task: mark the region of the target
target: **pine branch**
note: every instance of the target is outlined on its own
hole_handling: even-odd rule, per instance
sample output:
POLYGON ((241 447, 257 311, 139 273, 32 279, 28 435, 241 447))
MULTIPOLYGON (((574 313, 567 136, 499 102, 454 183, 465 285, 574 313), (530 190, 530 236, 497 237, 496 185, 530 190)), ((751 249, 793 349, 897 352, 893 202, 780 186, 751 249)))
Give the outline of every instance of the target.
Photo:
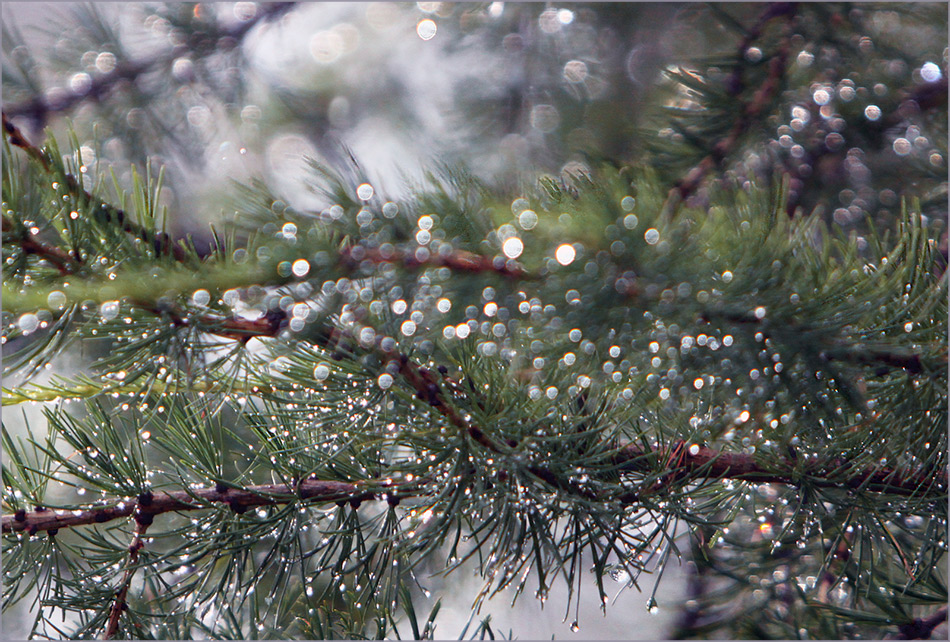
MULTIPOLYGON (((56 94, 56 98, 52 101, 41 94, 23 103, 7 106, 4 111, 12 117, 29 117, 36 125, 36 129, 43 129, 50 114, 65 113, 89 99, 98 100, 108 96, 117 86, 126 81, 134 83, 143 75, 169 64, 176 59, 193 52, 193 47, 188 44, 182 44, 152 58, 128 62, 118 65, 111 71, 96 78, 86 88, 65 90, 56 94)), ((251 29, 261 22, 278 18, 295 6, 296 2, 275 2, 261 4, 257 15, 246 21, 210 35, 217 41, 216 47, 212 47, 210 51, 219 51, 225 48, 237 48, 251 29)))
MULTIPOLYGON (((77 261, 66 252, 59 248, 43 241, 29 230, 25 230, 16 241, 23 252, 35 255, 51 264, 64 276, 74 273, 77 268, 77 261)), ((14 224, 4 215, 2 221, 2 232, 7 233, 13 233, 14 224)))
MULTIPOLYGON (((674 455, 677 463, 676 476, 680 477, 692 474, 696 477, 708 479, 727 479, 760 483, 775 483, 799 487, 806 485, 817 487, 862 490, 916 497, 931 490, 941 494, 946 493, 948 486, 947 470, 924 473, 902 473, 892 468, 858 469, 845 459, 837 458, 830 462, 816 462, 812 467, 800 466, 797 460, 777 460, 767 465, 758 460, 754 455, 716 450, 695 444, 686 447, 683 441, 670 448, 647 449, 637 444, 625 445, 614 457, 615 464, 623 470, 636 470, 652 457, 667 459, 674 455)), ((642 490, 624 494, 620 499, 625 503, 637 503, 642 497, 642 490)))
POLYGON ((721 167, 726 158, 734 153, 742 136, 763 113, 777 94, 786 69, 791 41, 787 35, 781 40, 777 54, 771 59, 767 78, 747 102, 742 103, 739 98, 746 88, 746 82, 743 76, 746 54, 754 42, 760 38, 767 23, 778 17, 791 21, 797 9, 797 2, 771 3, 766 7, 756 23, 741 41, 736 56, 737 62, 732 74, 726 83, 726 92, 740 103, 735 110, 736 115, 729 133, 710 147, 709 153, 671 187, 663 207, 663 213, 670 217, 682 202, 697 190, 710 172, 721 167))
MULTIPOLYGON (((119 225, 124 232, 147 242, 151 240, 157 254, 169 253, 178 261, 185 261, 186 253, 183 247, 173 242, 167 233, 147 229, 133 222, 128 214, 123 210, 95 196, 83 188, 80 181, 73 175, 63 170, 58 172, 72 195, 79 201, 91 205, 97 216, 102 216, 110 223, 119 225)), ((37 160, 47 172, 53 172, 49 159, 49 155, 29 142, 7 116, 7 112, 3 112, 3 127, 12 144, 25 150, 28 155, 37 160)), ((71 258, 72 264, 81 263, 80 257, 71 258)), ((6 229, 6 219, 3 225, 6 229)))
MULTIPOLYGON (((947 491, 947 471, 937 471, 931 474, 901 475, 891 468, 856 469, 845 460, 836 459, 830 468, 819 463, 796 473, 794 461, 781 460, 768 466, 756 460, 753 455, 721 451, 679 441, 671 447, 646 448, 636 444, 629 444, 619 449, 612 458, 613 465, 622 473, 650 469, 648 462, 658 459, 677 463, 666 480, 703 479, 774 483, 799 487, 805 484, 815 487, 849 489, 916 497, 932 490, 941 494, 947 491)), ((302 500, 324 502, 360 502, 385 498, 376 491, 364 490, 368 485, 387 488, 385 499, 412 497, 420 489, 421 481, 416 479, 413 484, 382 481, 345 482, 307 479, 295 485, 270 484, 240 488, 220 485, 216 488, 142 494, 138 499, 79 511, 63 512, 40 508, 28 513, 24 508, 2 517, 2 532, 40 532, 104 522, 135 515, 142 519, 167 512, 201 510, 213 503, 227 503, 234 512, 242 513, 253 507, 302 500)), ((482 429, 467 422, 445 404, 431 372, 407 360, 400 370, 434 408, 492 452, 501 453, 501 449, 482 429)), ((543 467, 531 467, 529 472, 550 485, 581 494, 578 489, 562 482, 543 467)), ((617 498, 624 504, 637 504, 658 489, 654 487, 646 493, 640 490, 623 493, 617 498)), ((582 492, 587 499, 606 500, 588 491, 582 492)))
POLYGON ((526 272, 512 261, 504 261, 499 257, 491 258, 460 250, 456 250, 446 255, 439 253, 420 260, 414 253, 396 250, 386 253, 374 248, 366 248, 362 246, 347 246, 342 249, 340 253, 343 264, 356 269, 364 260, 374 264, 387 263, 400 263, 410 269, 432 266, 437 267, 447 267, 457 272, 476 273, 493 272, 510 278, 529 280, 539 278, 526 272))
POLYGON ((44 531, 54 534, 60 529, 107 522, 133 515, 139 522, 164 513, 203 510, 216 503, 225 504, 236 513, 243 513, 253 507, 282 504, 298 501, 327 502, 358 502, 383 498, 383 492, 364 489, 370 487, 383 488, 387 499, 404 496, 407 488, 417 488, 419 481, 400 483, 385 480, 351 483, 336 481, 306 479, 294 484, 269 484, 241 487, 219 484, 214 488, 181 490, 169 492, 147 492, 134 499, 82 510, 63 511, 38 508, 30 512, 22 509, 2 517, 2 533, 26 532, 32 535, 44 531))

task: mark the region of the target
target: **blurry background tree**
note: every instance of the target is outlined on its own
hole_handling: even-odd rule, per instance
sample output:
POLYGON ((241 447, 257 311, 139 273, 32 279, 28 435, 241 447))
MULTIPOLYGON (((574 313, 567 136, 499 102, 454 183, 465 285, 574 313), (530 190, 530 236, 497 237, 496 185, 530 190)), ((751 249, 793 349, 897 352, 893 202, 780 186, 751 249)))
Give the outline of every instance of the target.
POLYGON ((833 638, 946 636, 946 515, 947 9, 945 4, 808 4, 242 3, 69 5, 56 20, 20 27, 4 4, 4 407, 40 403, 27 431, 4 417, 4 609, 27 611, 35 637, 344 637, 493 635, 512 595, 527 591, 565 622, 557 635, 629 637, 629 600, 666 615, 638 628, 643 637, 833 638), (485 603, 467 626, 438 612, 457 581, 475 570, 485 603), (686 588, 660 577, 682 562, 686 588), (618 629, 593 629, 601 606, 618 629))

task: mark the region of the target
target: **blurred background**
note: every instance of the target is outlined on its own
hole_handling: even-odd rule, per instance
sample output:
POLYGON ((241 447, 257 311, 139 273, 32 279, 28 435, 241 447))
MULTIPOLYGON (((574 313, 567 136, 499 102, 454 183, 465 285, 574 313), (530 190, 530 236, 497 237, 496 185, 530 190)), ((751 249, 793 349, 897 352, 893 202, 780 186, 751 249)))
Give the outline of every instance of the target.
MULTIPOLYGON (((389 198, 399 198, 439 167, 465 167, 499 190, 514 194, 543 174, 565 179, 604 163, 649 165, 667 187, 681 185, 691 169, 710 159, 719 176, 682 192, 700 206, 714 180, 767 183, 785 177, 791 188, 790 215, 822 217, 828 224, 854 234, 860 249, 865 233, 894 228, 904 198, 919 198, 934 242, 946 252, 947 184, 947 4, 881 4, 475 3, 7 3, 3 4, 3 110, 38 144, 48 126, 60 137, 74 128, 91 185, 113 172, 121 185, 131 185, 131 166, 165 168, 164 201, 172 234, 207 238, 207 226, 233 213, 234 184, 259 179, 297 208, 319 210, 328 204, 312 186, 308 158, 357 173, 389 198)), ((685 567, 672 562, 661 584, 656 612, 648 612, 649 578, 642 593, 628 587, 602 617, 593 590, 578 614, 558 611, 563 596, 552 595, 544 611, 527 595, 510 611, 503 595, 493 601, 493 627, 541 638, 655 639, 670 636, 688 612, 685 567)), ((468 620, 479 580, 458 574, 425 582, 433 596, 445 596, 437 635, 456 638, 468 620)), ((27 634, 16 614, 6 614, 3 631, 12 638, 27 634)), ((40 417, 33 406, 21 418, 3 417, 10 428, 40 417)))

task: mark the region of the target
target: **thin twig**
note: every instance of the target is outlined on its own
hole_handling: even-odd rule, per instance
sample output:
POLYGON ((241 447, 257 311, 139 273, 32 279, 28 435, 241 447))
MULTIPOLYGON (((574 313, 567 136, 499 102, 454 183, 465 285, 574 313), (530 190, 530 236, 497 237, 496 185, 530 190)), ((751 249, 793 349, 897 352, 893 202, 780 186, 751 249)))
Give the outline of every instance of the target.
MULTIPOLYGON (((857 468, 852 462, 841 459, 817 463, 796 471, 797 461, 780 460, 764 464, 751 454, 728 452, 692 444, 680 451, 678 479, 690 476, 708 479, 725 479, 763 483, 775 483, 794 486, 810 485, 816 487, 851 489, 920 497, 929 489, 942 494, 947 492, 948 478, 946 470, 924 471, 917 473, 904 473, 888 467, 877 467, 870 469, 857 468)), ((614 463, 623 470, 651 469, 649 461, 654 458, 664 458, 680 446, 682 442, 670 448, 647 449, 638 444, 627 444, 614 455, 614 463)), ((621 497, 625 503, 637 503, 641 497, 641 491, 632 491, 621 497)))
POLYGON ((129 547, 129 555, 125 572, 111 609, 107 626, 103 639, 113 639, 118 632, 120 616, 128 607, 127 598, 132 579, 137 568, 139 550, 144 547, 144 536, 148 527, 153 522, 150 514, 136 512, 135 517, 136 525, 133 539, 129 547))
MULTIPOLYGON (((24 253, 36 255, 50 263, 64 276, 75 272, 77 266, 73 257, 58 247, 49 244, 41 240, 28 229, 24 229, 17 242, 24 253)), ((14 226, 5 215, 2 219, 2 231, 12 233, 14 226)))

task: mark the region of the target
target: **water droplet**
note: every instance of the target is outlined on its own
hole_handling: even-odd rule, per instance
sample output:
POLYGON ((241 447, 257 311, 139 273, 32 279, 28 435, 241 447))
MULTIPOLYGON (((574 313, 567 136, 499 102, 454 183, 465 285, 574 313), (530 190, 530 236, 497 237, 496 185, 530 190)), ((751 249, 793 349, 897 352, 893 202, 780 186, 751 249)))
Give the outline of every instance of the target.
POLYGON ((912 331, 913 329, 913 322, 908 322, 904 324, 904 331, 908 333, 912 331))
POLYGON ((588 74, 587 64, 579 60, 570 60, 564 65, 562 73, 565 80, 571 83, 580 83, 584 81, 588 74))
POLYGON ((408 320, 403 322, 400 329, 401 333, 405 336, 411 336, 416 333, 417 326, 412 320, 408 320))
POLYGON ((292 265, 292 272, 295 276, 300 277, 306 276, 309 272, 310 268, 310 265, 308 261, 304 259, 297 259, 292 265))
POLYGON ((356 191, 357 197, 361 200, 366 201, 370 200, 373 196, 375 192, 373 186, 368 183, 363 183, 358 186, 356 191))
POLYGON ((638 217, 634 214, 629 214, 623 218, 623 224, 625 228, 631 230, 636 228, 638 224, 638 217))
POLYGON ((912 150, 912 146, 909 140, 905 138, 901 137, 894 140, 893 145, 893 149, 898 156, 905 156, 909 154, 912 150))
POLYGON ((761 306, 755 308, 754 312, 754 316, 758 319, 763 319, 766 314, 766 308, 761 306))
POLYGON ((576 256, 576 252, 572 245, 568 244, 562 244, 556 249, 555 256, 558 263, 564 266, 566 266, 573 262, 576 256))
POLYGON ((437 309, 442 313, 446 313, 450 311, 452 306, 451 301, 448 299, 443 297, 438 300, 437 305, 437 309))
POLYGON ((927 62, 921 67, 920 74, 924 82, 937 82, 942 76, 941 68, 936 64, 932 62, 927 62))
POLYGON ((47 302, 48 306, 52 309, 61 309, 66 305, 67 298, 63 292, 59 291, 53 291, 48 295, 47 302))
POLYGON ((329 376, 330 372, 329 368, 326 364, 322 364, 322 363, 315 367, 314 372, 314 378, 319 381, 323 381, 329 376))
POLYGON ((432 19, 424 19, 418 23, 416 28, 417 34, 422 40, 427 41, 435 37, 437 30, 437 25, 432 19))
POLYGON ((514 259, 518 257, 522 254, 524 247, 523 243, 519 237, 511 237, 506 240, 503 245, 502 250, 506 257, 510 259, 514 259))
POLYGON ((118 301, 105 301, 100 306, 100 314, 104 320, 109 320, 115 318, 118 314, 120 305, 118 301))
POLYGON ((571 631, 576 633, 577 632, 578 632, 580 627, 578 623, 575 619, 570 626, 571 631))
POLYGON ((651 245, 655 245, 659 241, 660 235, 658 230, 654 228, 649 228, 644 234, 644 238, 647 243, 651 245))
POLYGON ((203 289, 199 289, 194 292, 191 298, 192 305, 202 306, 206 306, 210 301, 210 295, 208 290, 203 289))
POLYGON ((538 215, 532 210, 526 209, 518 215, 518 223, 521 228, 525 230, 533 229, 538 224, 538 215))
POLYGON ((555 130, 560 123, 560 116, 558 111, 553 105, 545 104, 539 104, 532 108, 530 114, 530 123, 533 128, 543 133, 549 133, 555 130))
POLYGON ((864 113, 867 119, 871 121, 876 121, 880 118, 882 113, 881 109, 877 106, 872 104, 866 107, 864 113))

